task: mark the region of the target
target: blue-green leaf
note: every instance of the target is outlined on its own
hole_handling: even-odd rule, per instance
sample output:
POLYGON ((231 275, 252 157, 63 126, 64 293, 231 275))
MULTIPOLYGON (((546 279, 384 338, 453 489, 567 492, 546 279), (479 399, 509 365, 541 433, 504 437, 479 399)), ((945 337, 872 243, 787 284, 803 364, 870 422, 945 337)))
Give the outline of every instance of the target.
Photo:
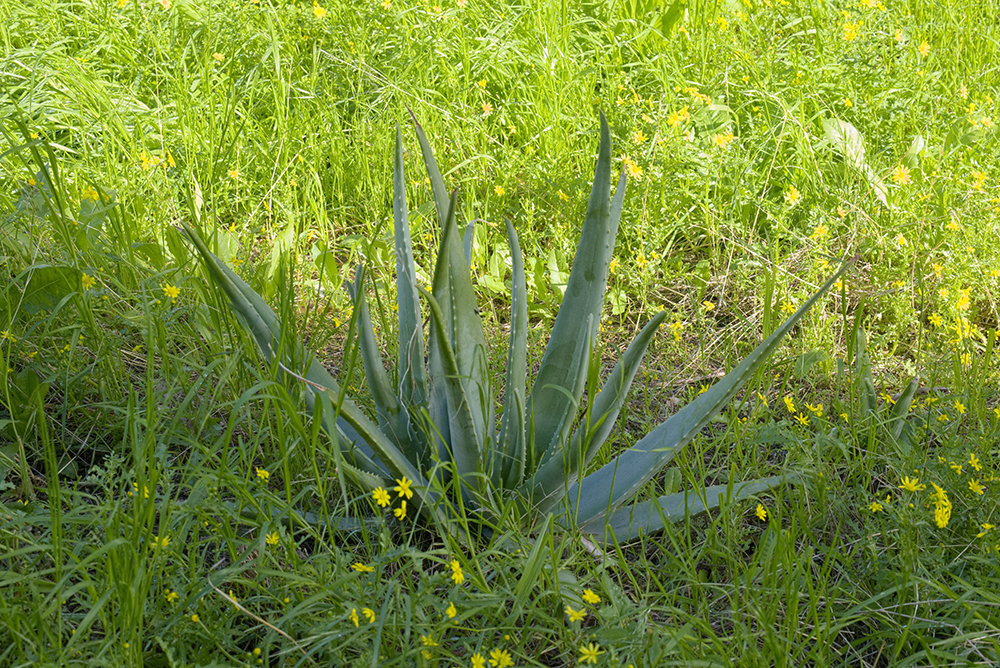
POLYGON ((471 486, 481 489, 481 480, 468 478, 468 473, 476 474, 482 470, 481 448, 477 436, 471 409, 473 404, 460 375, 456 354, 448 340, 445 318, 438 301, 429 293, 421 289, 430 306, 431 333, 436 340, 440 352, 444 376, 440 379, 447 393, 451 439, 450 444, 450 452, 463 486, 471 486))
MULTIPOLYGON (((480 450, 493 435, 493 410, 485 338, 476 306, 476 297, 459 238, 455 217, 457 195, 453 195, 450 203, 433 281, 433 295, 440 308, 447 341, 454 355, 457 366, 457 375, 463 386, 474 428, 473 436, 480 450)), ((449 399, 448 416, 452 417, 456 408, 449 399)), ((441 361, 439 354, 445 351, 437 350, 435 366, 441 361)), ((446 376, 453 374, 446 366, 443 370, 446 376)), ((457 436, 452 432, 449 437, 454 441, 457 436)))
POLYGON ((578 483, 580 490, 570 489, 568 494, 570 520, 585 524, 603 513, 612 511, 632 497, 639 489, 662 469, 736 394, 743 385, 778 346, 788 332, 851 265, 849 260, 808 300, 746 358, 717 383, 661 424, 627 451, 578 483))
POLYGON ((376 341, 364 291, 365 269, 360 265, 356 271, 354 282, 345 284, 357 313, 358 338, 366 381, 376 407, 376 412, 380 427, 414 463, 417 463, 414 444, 410 441, 407 416, 394 392, 376 341))
POLYGON ((399 395, 404 405, 410 407, 423 406, 427 392, 427 382, 424 364, 424 350, 423 327, 418 295, 407 208, 401 132, 397 125, 393 187, 394 233, 399 331, 398 371, 399 377, 399 395))
POLYGON ((511 251, 512 284, 510 328, 505 380, 504 407, 492 467, 493 483, 502 482, 504 486, 509 487, 520 483, 524 475, 526 447, 525 401, 527 370, 527 297, 526 278, 522 253, 515 228, 509 219, 505 219, 506 230, 511 251))
POLYGON ((532 498, 537 511, 544 512, 553 507, 576 480, 579 474, 596 454, 611 433, 627 396, 628 391, 652 337, 668 313, 662 310, 649 321, 635 338, 610 374, 595 400, 587 418, 573 433, 568 450, 562 457, 551 455, 541 464, 535 478, 535 486, 532 498), (582 462, 577 459, 581 454, 583 458, 582 462))
POLYGON ((717 485, 706 488, 670 494, 651 500, 618 509, 606 517, 602 515, 581 527, 586 532, 604 536, 606 543, 610 535, 619 543, 625 543, 642 535, 659 531, 669 522, 674 522, 717 508, 724 502, 732 503, 761 493, 785 483, 791 482, 795 479, 777 476, 738 483, 717 485))
POLYGON ((583 387, 578 374, 586 374, 586 367, 576 355, 589 359, 591 349, 577 350, 581 336, 595 340, 625 191, 625 174, 620 176, 613 203, 610 194, 611 154, 610 130, 602 113, 601 120, 601 138, 590 201, 570 275, 556 321, 530 395, 528 409, 533 421, 533 432, 529 440, 531 466, 535 465, 546 452, 564 445, 583 387))

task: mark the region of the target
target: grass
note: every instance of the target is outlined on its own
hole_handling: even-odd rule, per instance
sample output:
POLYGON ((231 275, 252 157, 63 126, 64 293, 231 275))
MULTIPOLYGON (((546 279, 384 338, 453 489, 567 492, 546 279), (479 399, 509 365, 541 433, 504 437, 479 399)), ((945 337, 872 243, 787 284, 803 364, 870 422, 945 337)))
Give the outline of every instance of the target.
MULTIPOLYGON (((990 665, 1000 660, 998 509, 998 216, 996 3, 647 3, 485 3, 127 2, 11 2, 0 5, 0 251, 5 279, 0 306, 0 662, 6 665, 468 665, 575 664, 597 645, 597 664, 990 665), (215 231, 219 254, 289 319, 353 391, 362 386, 358 368, 342 356, 351 310, 340 285, 363 260, 377 279, 372 311, 384 341, 392 331, 391 168, 395 125, 409 126, 408 106, 422 120, 451 186, 460 189, 461 222, 474 221, 473 269, 495 350, 504 350, 509 271, 502 217, 514 220, 526 255, 533 335, 543 339, 554 317, 582 219, 596 145, 597 109, 609 114, 620 166, 630 174, 600 347, 608 369, 631 334, 661 307, 672 312, 642 370, 613 447, 627 447, 745 354, 825 278, 841 256, 859 254, 858 269, 810 315, 751 388, 685 451, 673 473, 652 482, 648 493, 798 471, 804 480, 758 500, 731 505, 595 557, 578 535, 547 525, 527 532, 512 515, 492 542, 471 549, 386 514, 343 484, 333 447, 295 393, 274 380, 172 226, 181 218, 215 231)), ((437 241, 429 187, 414 180, 408 193, 418 265, 426 277, 437 241)), ((406 155, 408 174, 419 174, 419 155, 406 155)))

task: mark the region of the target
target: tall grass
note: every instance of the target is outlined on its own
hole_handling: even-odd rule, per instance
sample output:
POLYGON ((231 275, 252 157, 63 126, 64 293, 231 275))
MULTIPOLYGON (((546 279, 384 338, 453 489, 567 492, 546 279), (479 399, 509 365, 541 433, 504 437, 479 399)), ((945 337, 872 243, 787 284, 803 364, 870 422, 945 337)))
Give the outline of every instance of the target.
MULTIPOLYGON (((1000 622, 997 569, 998 384, 995 344, 998 321, 996 3, 603 2, 519 3, 330 2, 8 2, 0 8, 0 665, 447 665, 574 664, 592 655, 604 665, 763 664, 937 665, 998 662, 1000 622), (622 448, 734 363, 815 287, 837 257, 860 253, 859 269, 810 317, 754 386, 680 457, 678 470, 650 484, 650 493, 796 470, 804 483, 751 504, 732 505, 603 554, 556 527, 525 535, 512 508, 491 544, 447 543, 351 494, 339 476, 337 449, 227 315, 173 224, 192 219, 212 235, 217 253, 290 319, 353 394, 363 387, 348 338, 350 311, 340 284, 362 260, 377 278, 372 310, 383 341, 392 341, 391 141, 409 106, 421 119, 475 234, 473 262, 484 314, 507 299, 509 274, 502 218, 512 217, 524 247, 536 337, 552 323, 585 204, 598 108, 609 114, 622 167, 631 171, 602 336, 617 344, 661 307, 672 311, 615 441, 622 448)), ((418 270, 428 275, 437 243, 429 187, 416 180, 408 192, 418 270)), ((492 315, 490 338, 505 337, 503 315, 492 315)))

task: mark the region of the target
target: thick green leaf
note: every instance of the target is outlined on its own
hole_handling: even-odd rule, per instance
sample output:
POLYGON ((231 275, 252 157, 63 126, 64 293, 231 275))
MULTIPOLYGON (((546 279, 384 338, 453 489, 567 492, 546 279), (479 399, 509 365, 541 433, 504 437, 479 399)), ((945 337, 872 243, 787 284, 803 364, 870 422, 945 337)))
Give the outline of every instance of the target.
POLYGON ((17 276, 8 289, 7 301, 30 315, 36 314, 43 311, 50 312, 57 310, 66 299, 80 290, 81 280, 81 272, 74 267, 45 264, 35 264, 28 267, 17 276), (19 294, 17 288, 23 282, 23 291, 19 294))
POLYGON ((421 289, 430 306, 431 333, 441 354, 441 358, 444 375, 439 379, 446 390, 450 414, 450 452, 463 486, 472 486, 477 489, 481 489, 481 480, 467 477, 470 473, 475 474, 482 470, 481 446, 476 436, 474 420, 471 410, 471 402, 459 372, 456 355, 449 342, 444 315, 438 302, 433 295, 421 289))
POLYGON ((581 394, 583 389, 579 374, 586 373, 586 366, 574 355, 581 355, 589 360, 590 348, 578 351, 578 342, 582 336, 595 340, 625 191, 625 174, 620 176, 613 203, 610 195, 611 149, 610 129, 602 113, 601 120, 601 139, 591 195, 580 239, 561 305, 529 399, 528 411, 533 421, 533 430, 529 442, 530 465, 534 466, 545 453, 563 446, 574 417, 580 394, 567 395, 567 391, 578 387, 581 394))
POLYGON ((358 315, 357 319, 358 337, 365 377, 374 402, 380 427, 414 463, 417 463, 415 447, 410 439, 407 416, 394 392, 376 341, 364 291, 364 281, 365 273, 363 267, 358 266, 353 285, 349 283, 345 284, 358 315))
MULTIPOLYGON (((332 408, 323 412, 331 421, 326 427, 328 431, 340 429, 337 433, 346 435, 365 457, 358 460, 354 464, 371 463, 370 455, 374 454, 382 461, 391 475, 408 477, 424 500, 429 512, 436 513, 435 517, 443 521, 434 501, 436 497, 429 489, 426 479, 401 451, 379 431, 376 425, 348 398, 344 396, 335 380, 313 356, 309 363, 305 377, 299 376, 286 367, 285 372, 305 382, 307 402, 311 411, 315 395, 320 395, 331 402, 332 408)), ((264 300, 230 269, 211 253, 201 236, 193 229, 185 227, 185 232, 197 248, 212 279, 227 295, 233 308, 250 330, 266 359, 272 359, 280 337, 280 324, 277 317, 264 300)), ((372 476, 381 474, 379 467, 364 466, 372 476)))
POLYGON ((623 454, 579 482, 579 490, 571 488, 568 493, 570 521, 586 523, 606 512, 612 511, 632 497, 639 489, 662 469, 736 394, 743 385, 778 346, 788 332, 851 265, 849 260, 808 300, 746 358, 717 383, 661 424, 623 454))
POLYGON ((667 311, 661 311, 649 321, 635 338, 610 374, 594 402, 587 419, 577 427, 570 440, 570 445, 563 457, 552 454, 543 462, 534 478, 534 489, 531 497, 537 510, 543 513, 553 507, 576 480, 580 472, 595 455, 611 433, 627 396, 628 391, 653 335, 667 315, 667 311), (578 453, 583 453, 583 462, 578 461, 578 453))
POLYGON ((787 482, 793 482, 792 478, 776 476, 728 485, 717 485, 702 489, 670 494, 651 500, 621 508, 607 516, 602 515, 583 526, 582 531, 605 536, 605 543, 610 534, 617 543, 625 543, 642 535, 659 531, 669 522, 675 522, 697 514, 718 508, 724 502, 735 502, 766 491, 787 482))
MULTIPOLYGON (((468 409, 473 420, 474 436, 481 451, 488 439, 493 437, 493 410, 485 338, 476 305, 476 297, 459 238, 455 217, 457 195, 453 195, 450 203, 433 281, 433 294, 441 310, 443 326, 457 365, 457 375, 464 388, 464 396, 469 400, 468 409)), ((449 418, 453 417, 457 407, 449 401, 448 408, 449 418)), ((446 376, 454 375, 453 371, 445 367, 446 376)), ((457 437, 452 430, 450 438, 454 441, 457 437)))
POLYGON ((427 394, 427 382, 424 364, 424 349, 423 328, 409 226, 401 136, 400 130, 397 125, 393 187, 394 233, 399 330, 398 370, 399 378, 399 395, 404 405, 411 407, 423 405, 427 394))
POLYGON ((509 219, 504 219, 511 252, 512 282, 510 327, 505 379, 504 407, 493 461, 492 476, 495 484, 502 481, 504 487, 513 487, 523 479, 525 465, 526 439, 525 403, 527 371, 527 332, 528 326, 526 277, 521 249, 515 228, 509 219))
POLYGON ((901 394, 896 401, 890 420, 890 431, 893 437, 897 439, 899 438, 909 413, 912 401, 919 386, 919 378, 914 377, 901 394))
POLYGON ((443 231, 446 226, 450 207, 449 202, 450 198, 429 143, 422 128, 411 111, 411 115, 429 179, 440 226, 443 231))

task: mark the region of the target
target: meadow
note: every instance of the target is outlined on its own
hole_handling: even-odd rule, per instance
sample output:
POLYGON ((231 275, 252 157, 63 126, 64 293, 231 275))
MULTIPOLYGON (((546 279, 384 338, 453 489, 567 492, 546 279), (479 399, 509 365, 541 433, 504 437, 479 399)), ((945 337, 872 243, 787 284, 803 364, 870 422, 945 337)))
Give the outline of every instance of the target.
POLYGON ((584 0, 549 2, 286 0, 3 0, 0 17, 0 666, 356 666, 995 665, 1000 661, 1000 371, 995 348, 1000 324, 1000 167, 996 125, 1000 59, 1000 3, 909 0, 584 0), (683 406, 702 397, 852 257, 853 262, 742 389, 639 494, 638 499, 773 476, 795 480, 704 513, 682 512, 660 529, 623 542, 522 512, 513 499, 500 500, 488 532, 472 533, 473 511, 454 510, 463 532, 448 534, 406 504, 407 483, 385 491, 392 505, 358 487, 304 386, 261 353, 182 228, 200 229, 221 261, 257 292, 363 409, 374 415, 351 297, 343 286, 362 264, 377 344, 391 361, 398 353, 394 229, 394 141, 400 128, 416 282, 431 286, 442 235, 414 130, 415 116, 432 144, 461 229, 470 226, 468 259, 493 377, 504 377, 515 272, 505 219, 516 228, 525 265, 529 377, 538 372, 568 281, 591 190, 602 113, 610 126, 613 183, 621 171, 628 181, 590 370, 604 377, 650 318, 662 317, 614 430, 592 467, 607 463, 683 406))

